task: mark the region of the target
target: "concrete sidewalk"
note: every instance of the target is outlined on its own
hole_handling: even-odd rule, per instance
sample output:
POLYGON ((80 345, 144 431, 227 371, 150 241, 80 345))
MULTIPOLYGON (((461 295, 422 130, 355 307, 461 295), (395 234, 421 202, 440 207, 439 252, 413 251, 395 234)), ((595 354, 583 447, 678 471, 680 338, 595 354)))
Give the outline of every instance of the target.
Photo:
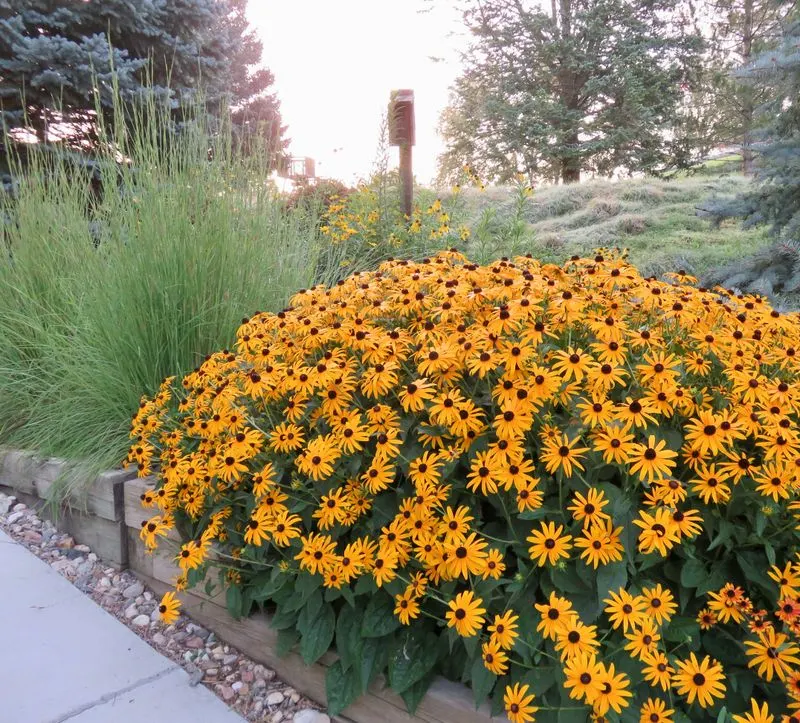
POLYGON ((157 652, 38 558, 0 531, 0 703, 0 723, 142 723, 244 723, 242 718, 202 685, 190 687, 188 674, 177 665, 157 652))

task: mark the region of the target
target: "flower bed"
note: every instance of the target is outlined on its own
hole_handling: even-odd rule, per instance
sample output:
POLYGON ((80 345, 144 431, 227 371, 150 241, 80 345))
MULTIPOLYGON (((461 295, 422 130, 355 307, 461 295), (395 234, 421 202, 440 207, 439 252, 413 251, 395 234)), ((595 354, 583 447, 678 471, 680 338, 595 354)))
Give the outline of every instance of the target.
POLYGON ((179 590, 205 580, 215 568, 230 611, 237 618, 266 607, 282 653, 297 648, 307 664, 320 660, 334 643, 339 657, 327 670, 327 698, 334 715, 351 704, 382 674, 413 712, 436 674, 470 684, 476 703, 489 697, 493 710, 519 721, 650 720, 654 723, 706 719, 769 720, 756 701, 768 699, 774 712, 797 709, 800 568, 794 565, 800 438, 797 431, 800 318, 778 314, 762 299, 694 288, 692 278, 677 273, 665 281, 642 278, 624 257, 606 252, 557 267, 522 257, 477 267, 453 251, 419 262, 391 261, 332 287, 302 291, 281 314, 258 313, 241 324, 236 348, 211 355, 178 385, 167 379, 156 398, 143 401, 133 421, 130 462, 144 476, 157 469, 160 480, 141 497, 153 515, 141 525, 141 538, 151 549, 175 529, 181 533, 179 590))

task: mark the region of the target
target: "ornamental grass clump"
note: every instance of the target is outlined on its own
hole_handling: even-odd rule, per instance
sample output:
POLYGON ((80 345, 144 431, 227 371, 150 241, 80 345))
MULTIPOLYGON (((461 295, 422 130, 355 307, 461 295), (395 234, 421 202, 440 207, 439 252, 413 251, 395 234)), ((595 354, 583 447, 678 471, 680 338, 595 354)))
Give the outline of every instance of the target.
MULTIPOLYGON (((346 708, 381 673, 413 711, 436 674, 463 681, 514 723, 533 721, 723 721, 797 721, 800 714, 800 568, 794 548, 798 523, 800 317, 777 313, 763 298, 695 288, 691 276, 645 279, 623 257, 606 251, 556 267, 522 256, 479 267, 452 250, 421 261, 391 261, 334 285, 300 291, 280 314, 256 313, 238 328, 236 347, 212 354, 177 386, 168 378, 155 398, 143 400, 133 419, 130 463, 159 480, 142 498, 153 514, 140 533, 152 549, 175 527, 185 540, 176 552, 179 590, 200 582, 226 585, 229 609, 237 617, 266 606, 284 652, 296 647, 309 664, 334 645, 339 659, 327 670, 328 703, 334 714, 346 708)), ((171 594, 161 608, 168 620, 178 614, 171 594)))

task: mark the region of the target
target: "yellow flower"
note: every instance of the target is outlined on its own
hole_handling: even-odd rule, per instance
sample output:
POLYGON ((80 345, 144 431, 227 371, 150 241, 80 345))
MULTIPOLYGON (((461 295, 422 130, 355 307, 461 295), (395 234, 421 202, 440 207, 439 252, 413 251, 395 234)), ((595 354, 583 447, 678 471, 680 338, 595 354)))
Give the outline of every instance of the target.
POLYGON ((531 544, 529 551, 531 557, 540 567, 546 564, 553 565, 560 559, 569 557, 569 551, 572 547, 570 535, 563 534, 564 529, 563 525, 557 525, 553 522, 541 522, 539 530, 535 530, 526 540, 531 544))
POLYGON ((454 626, 458 634, 464 637, 471 637, 477 634, 484 623, 484 615, 486 611, 482 606, 482 600, 475 597, 472 591, 463 591, 448 603, 449 610, 445 613, 449 628, 454 626))
POLYGON ((181 603, 176 597, 174 592, 169 591, 164 594, 160 602, 158 609, 161 621, 168 625, 172 624, 178 619, 181 603))

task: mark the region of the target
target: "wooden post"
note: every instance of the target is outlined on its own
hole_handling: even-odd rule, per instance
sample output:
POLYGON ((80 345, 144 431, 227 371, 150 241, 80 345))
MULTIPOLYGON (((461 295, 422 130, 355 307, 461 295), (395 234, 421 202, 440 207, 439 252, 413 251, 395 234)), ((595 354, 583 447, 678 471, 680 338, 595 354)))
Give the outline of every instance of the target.
POLYGON ((403 188, 403 211, 406 216, 411 217, 413 205, 413 188, 412 147, 415 141, 414 96, 413 90, 405 89, 391 92, 388 114, 389 128, 389 144, 399 146, 400 152, 399 172, 403 188))
POLYGON ((410 143, 405 143, 400 146, 399 165, 399 170, 403 191, 403 211, 406 216, 410 217, 412 213, 413 195, 412 151, 412 147, 410 143))

